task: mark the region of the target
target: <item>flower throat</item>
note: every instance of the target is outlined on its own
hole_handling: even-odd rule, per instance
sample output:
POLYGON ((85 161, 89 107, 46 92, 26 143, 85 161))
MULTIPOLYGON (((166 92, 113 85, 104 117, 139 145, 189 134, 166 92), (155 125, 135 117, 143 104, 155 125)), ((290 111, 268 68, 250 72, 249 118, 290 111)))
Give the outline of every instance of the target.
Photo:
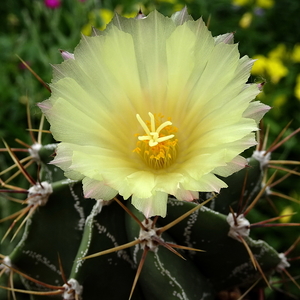
POLYGON ((162 122, 163 117, 161 114, 155 115, 149 112, 150 121, 143 121, 139 114, 136 115, 136 117, 141 126, 145 130, 145 135, 135 135, 138 137, 137 146, 133 151, 139 154, 148 166, 152 168, 157 170, 165 168, 171 165, 175 159, 177 154, 177 143, 178 141, 173 134, 177 132, 177 128, 173 126, 171 121, 162 122))

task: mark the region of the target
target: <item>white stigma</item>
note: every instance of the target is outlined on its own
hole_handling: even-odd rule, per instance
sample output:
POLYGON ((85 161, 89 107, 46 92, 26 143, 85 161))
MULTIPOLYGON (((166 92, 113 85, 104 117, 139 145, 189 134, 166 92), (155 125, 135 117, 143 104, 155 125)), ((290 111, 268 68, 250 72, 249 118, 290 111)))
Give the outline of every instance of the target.
POLYGON ((161 142, 174 138, 174 134, 169 135, 167 136, 159 137, 159 132, 167 126, 173 125, 172 124, 172 122, 168 121, 167 121, 163 123, 156 129, 155 118, 153 114, 149 112, 148 114, 150 117, 150 126, 151 132, 145 122, 142 119, 139 114, 135 114, 138 121, 142 127, 145 131, 146 135, 137 137, 139 140, 144 141, 148 140, 149 142, 149 146, 152 147, 157 145, 161 142))

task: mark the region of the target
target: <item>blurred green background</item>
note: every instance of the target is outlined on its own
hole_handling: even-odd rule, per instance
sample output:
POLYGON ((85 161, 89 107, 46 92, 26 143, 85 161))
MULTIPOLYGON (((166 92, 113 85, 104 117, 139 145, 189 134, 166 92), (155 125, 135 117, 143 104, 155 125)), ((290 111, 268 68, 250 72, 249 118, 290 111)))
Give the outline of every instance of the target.
MULTIPOLYGON (((247 55, 258 60, 255 64, 249 82, 265 82, 264 91, 257 97, 264 103, 273 107, 264 119, 264 127, 270 126, 270 142, 274 140, 280 131, 292 120, 286 136, 300 126, 300 0, 180 0, 141 1, 131 0, 80 0, 24 0, 12 1, 6 0, 1 2, 0 9, 1 24, 0 33, 0 137, 6 140, 11 147, 16 147, 15 137, 31 144, 26 125, 26 101, 29 100, 34 127, 37 128, 40 118, 40 112, 35 104, 49 97, 49 93, 20 62, 18 55, 46 82, 51 82, 52 71, 50 64, 56 64, 62 61, 59 51, 61 49, 72 52, 79 41, 81 34, 90 34, 92 25, 102 30, 116 12, 127 17, 134 17, 140 8, 146 14, 155 9, 168 16, 186 6, 190 14, 196 19, 202 16, 214 35, 229 32, 235 32, 235 41, 239 43, 240 55, 247 55)), ((280 251, 285 251, 299 235, 299 227, 252 231, 280 251)), ((299 160, 300 146, 299 134, 279 148, 273 156, 278 159, 299 160)), ((293 176, 280 184, 280 192, 300 200, 299 177, 293 176)), ((267 202, 261 204, 252 216, 253 220, 260 220, 275 215, 267 202)), ((274 201, 280 214, 286 208, 298 213, 300 205, 278 198, 274 201)), ((1 171, 11 163, 8 156, 0 155, 1 171)), ((291 222, 300 222, 299 214, 291 217, 291 222)), ((299 246, 295 253, 300 254, 299 246)), ((52 141, 49 135, 47 141, 52 141)))
MULTIPOLYGON (((1 120, 0 136, 8 140, 19 134, 20 129, 18 125, 24 116, 24 107, 25 97, 29 98, 34 113, 39 114, 33 104, 47 98, 48 94, 26 69, 24 69, 16 55, 24 59, 46 82, 50 82, 52 73, 50 65, 62 62, 58 49, 72 51, 79 41, 81 33, 89 34, 92 26, 103 29, 112 17, 115 11, 122 15, 130 17, 134 16, 139 8, 146 14, 155 9, 169 16, 186 5, 190 14, 195 18, 203 17, 214 35, 229 32, 235 32, 235 39, 239 44, 241 54, 259 59, 255 64, 250 82, 266 81, 264 92, 259 97, 263 102, 272 106, 272 110, 265 119, 265 124, 270 124, 272 133, 277 134, 290 120, 294 120, 291 129, 299 128, 300 116, 299 106, 300 93, 300 2, 296 0, 214 0, 192 0, 186 1, 176 0, 146 1, 124 0, 113 1, 87 0, 20 0, 18 1, 2 1, 0 9, 1 22, 0 35, 0 71, 1 79, 0 84, 1 106, 0 116, 1 120)), ((293 147, 296 145, 292 144, 287 146, 293 147)))

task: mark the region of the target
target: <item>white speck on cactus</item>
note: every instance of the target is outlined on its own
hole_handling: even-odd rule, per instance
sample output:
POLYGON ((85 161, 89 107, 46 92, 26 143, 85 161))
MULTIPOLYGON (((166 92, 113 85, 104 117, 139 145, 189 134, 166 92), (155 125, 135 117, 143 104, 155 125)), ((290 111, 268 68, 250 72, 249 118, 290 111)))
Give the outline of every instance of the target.
POLYGON ((188 298, 185 291, 183 286, 178 281, 174 275, 172 277, 172 273, 164 267, 164 264, 160 259, 159 255, 155 254, 154 259, 155 257, 155 261, 154 264, 157 270, 159 270, 162 275, 168 277, 170 281, 169 282, 170 285, 176 289, 173 292, 173 296, 178 299, 183 300, 188 300, 188 298))
POLYGON ((48 144, 43 146, 43 148, 47 149, 48 150, 55 150, 56 149, 58 144, 56 143, 51 143, 53 144, 48 144))
MULTIPOLYGON (((76 180, 72 180, 68 178, 66 178, 66 179, 61 181, 61 184, 65 185, 63 184, 70 184, 79 182, 76 180)), ((72 195, 74 199, 74 195, 72 194, 72 195)), ((75 196, 77 197, 76 194, 75 196)), ((73 192, 71 191, 71 193, 73 192)), ((70 189, 71 190, 71 187, 70 189)))
POLYGON ((255 150, 252 155, 252 157, 258 161, 259 161, 261 170, 264 170, 267 166, 271 158, 271 154, 270 152, 266 154, 265 155, 266 151, 262 150, 262 151, 255 150))
POLYGON ((235 212, 235 217, 234 217, 232 213, 229 213, 227 217, 227 221, 230 226, 230 229, 228 233, 228 236, 239 241, 240 241, 239 236, 244 237, 245 237, 249 236, 250 230, 250 222, 245 218, 243 214, 237 215, 235 212), (235 222, 235 218, 236 219, 237 225, 235 222))
POLYGON ((0 264, 0 270, 4 270, 4 271, 7 275, 10 271, 10 267, 12 267, 11 258, 10 260, 9 256, 5 256, 3 259, 3 264, 0 264))
POLYGON ((69 300, 78 299, 74 296, 76 295, 79 295, 79 297, 82 293, 83 287, 79 284, 77 280, 72 278, 73 279, 68 280, 68 282, 62 286, 66 289, 65 290, 63 294, 63 299, 65 300, 69 300))
POLYGON ((270 187, 268 185, 265 189, 265 194, 267 195, 271 195, 272 192, 270 187))
POLYGON ((28 194, 28 205, 34 205, 38 204, 40 206, 44 206, 47 202, 50 195, 53 191, 51 184, 46 181, 43 182, 39 183, 38 183, 30 188, 29 187, 28 194))
MULTIPOLYGON (((185 239, 184 244, 193 249, 194 245, 192 241, 191 235, 193 226, 194 226, 198 218, 199 212, 199 210, 197 210, 189 216, 187 221, 187 225, 184 229, 184 233, 183 234, 185 239)), ((196 251, 190 251, 189 254, 191 255, 195 255, 196 253, 196 251)))
MULTIPOLYGON (((56 265, 52 263, 51 259, 48 257, 39 252, 37 252, 27 249, 23 249, 22 252, 25 256, 30 258, 30 259, 34 261, 35 264, 41 264, 48 268, 52 272, 54 272, 60 276, 61 276, 61 273, 59 269, 56 265)), ((23 236, 23 241, 26 240, 26 236, 25 239, 23 236)), ((30 220, 31 219, 27 220, 30 221, 30 220)))
POLYGON ((3 262, 6 266, 11 267, 12 265, 11 260, 9 256, 5 256, 3 260, 3 262))
POLYGON ((34 143, 28 150, 30 155, 34 161, 40 161, 40 159, 39 152, 42 147, 43 146, 39 143, 34 143))
POLYGON ((289 262, 288 262, 286 257, 284 253, 282 253, 278 254, 278 255, 281 260, 279 264, 277 265, 276 270, 278 272, 282 272, 285 268, 290 267, 290 266, 289 262))
POLYGON ((102 212, 103 205, 105 205, 104 200, 97 200, 96 203, 95 207, 96 211, 96 214, 100 214, 101 210, 102 212))

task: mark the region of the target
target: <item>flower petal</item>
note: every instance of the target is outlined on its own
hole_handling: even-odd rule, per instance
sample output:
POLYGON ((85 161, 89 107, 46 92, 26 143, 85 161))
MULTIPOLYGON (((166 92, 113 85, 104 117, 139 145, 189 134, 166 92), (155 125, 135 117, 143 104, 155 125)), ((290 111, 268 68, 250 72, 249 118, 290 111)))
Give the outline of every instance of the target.
POLYGON ((157 191, 154 195, 148 198, 139 198, 133 194, 132 199, 132 204, 139 210, 143 212, 146 218, 157 215, 164 217, 166 216, 166 212, 168 196, 166 193, 158 192, 157 191))
POLYGON ((87 198, 92 198, 98 200, 110 200, 115 197, 118 193, 118 192, 107 185, 102 181, 94 180, 87 177, 85 177, 82 182, 83 184, 84 196, 87 198))

